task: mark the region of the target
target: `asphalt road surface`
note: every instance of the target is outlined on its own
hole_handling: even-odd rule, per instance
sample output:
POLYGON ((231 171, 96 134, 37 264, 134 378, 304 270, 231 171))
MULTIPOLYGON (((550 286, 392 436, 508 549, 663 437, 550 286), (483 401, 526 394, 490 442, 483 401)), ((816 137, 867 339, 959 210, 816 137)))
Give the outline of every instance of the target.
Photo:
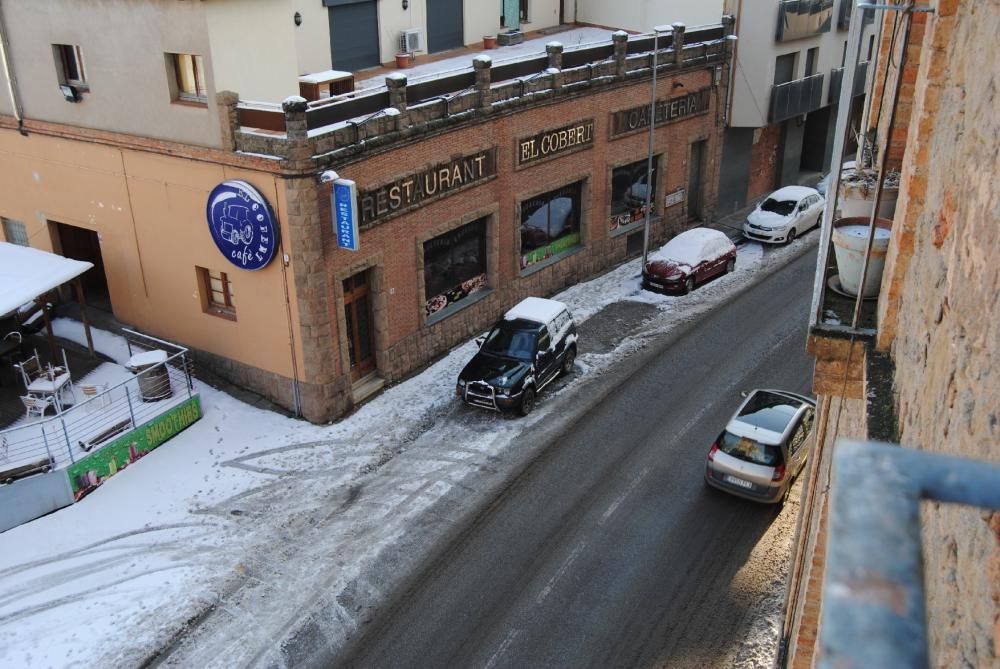
POLYGON ((767 386, 809 394, 812 362, 805 350, 806 324, 816 259, 810 252, 696 323, 691 330, 553 443, 494 502, 355 639, 337 666, 376 667, 729 667, 755 625, 753 603, 782 587, 773 575, 785 560, 794 505, 783 512, 707 489, 702 478, 707 449, 739 403, 741 390, 767 386), (773 545, 776 524, 784 525, 784 550, 773 545))

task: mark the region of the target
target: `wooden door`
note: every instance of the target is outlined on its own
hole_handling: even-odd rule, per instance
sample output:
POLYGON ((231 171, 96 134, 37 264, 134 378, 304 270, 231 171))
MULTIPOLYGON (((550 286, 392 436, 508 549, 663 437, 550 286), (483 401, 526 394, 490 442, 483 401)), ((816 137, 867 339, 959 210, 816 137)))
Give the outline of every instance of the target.
POLYGON ((376 368, 373 316, 370 287, 369 272, 365 271, 343 281, 345 326, 348 341, 351 375, 352 381, 357 381, 373 372, 376 368))

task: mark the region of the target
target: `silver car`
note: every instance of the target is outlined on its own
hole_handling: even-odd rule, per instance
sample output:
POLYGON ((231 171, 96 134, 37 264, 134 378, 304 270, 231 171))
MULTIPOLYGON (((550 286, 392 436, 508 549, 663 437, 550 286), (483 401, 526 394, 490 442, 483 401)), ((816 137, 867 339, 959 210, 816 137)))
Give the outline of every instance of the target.
POLYGON ((814 442, 813 427, 816 403, 811 399, 788 391, 758 389, 749 393, 726 427, 713 444, 707 456, 705 480, 708 485, 741 497, 765 503, 784 503, 794 480, 801 470, 814 442))

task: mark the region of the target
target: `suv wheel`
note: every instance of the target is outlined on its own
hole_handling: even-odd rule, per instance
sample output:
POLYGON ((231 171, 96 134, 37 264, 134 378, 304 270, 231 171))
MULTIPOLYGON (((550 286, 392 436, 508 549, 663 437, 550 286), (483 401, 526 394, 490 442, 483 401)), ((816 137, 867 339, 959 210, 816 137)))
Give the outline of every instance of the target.
POLYGON ((788 233, 786 238, 786 242, 787 244, 791 244, 796 238, 796 233, 797 235, 795 228, 792 228, 788 233))
POLYGON ((570 347, 567 352, 563 362, 561 371, 563 375, 568 375, 573 372, 576 354, 576 347, 570 347))
POLYGON ((524 390, 521 403, 518 409, 518 413, 522 416, 527 416, 533 409, 535 402, 535 391, 533 387, 529 387, 524 390))
POLYGON ((690 292, 694 289, 695 285, 694 276, 689 276, 686 280, 684 284, 684 290, 685 294, 690 292))

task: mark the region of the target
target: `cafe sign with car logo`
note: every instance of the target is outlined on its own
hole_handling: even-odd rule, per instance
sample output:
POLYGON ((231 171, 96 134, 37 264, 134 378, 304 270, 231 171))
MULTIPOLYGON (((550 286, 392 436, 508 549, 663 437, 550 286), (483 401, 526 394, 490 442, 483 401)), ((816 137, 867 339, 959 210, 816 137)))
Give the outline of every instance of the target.
POLYGON ((211 191, 208 201, 206 215, 213 240, 221 253, 236 267, 248 270, 260 270, 268 264, 276 253, 279 237, 279 228, 272 209, 259 191, 247 182, 236 180, 230 180, 220 184, 211 191))

